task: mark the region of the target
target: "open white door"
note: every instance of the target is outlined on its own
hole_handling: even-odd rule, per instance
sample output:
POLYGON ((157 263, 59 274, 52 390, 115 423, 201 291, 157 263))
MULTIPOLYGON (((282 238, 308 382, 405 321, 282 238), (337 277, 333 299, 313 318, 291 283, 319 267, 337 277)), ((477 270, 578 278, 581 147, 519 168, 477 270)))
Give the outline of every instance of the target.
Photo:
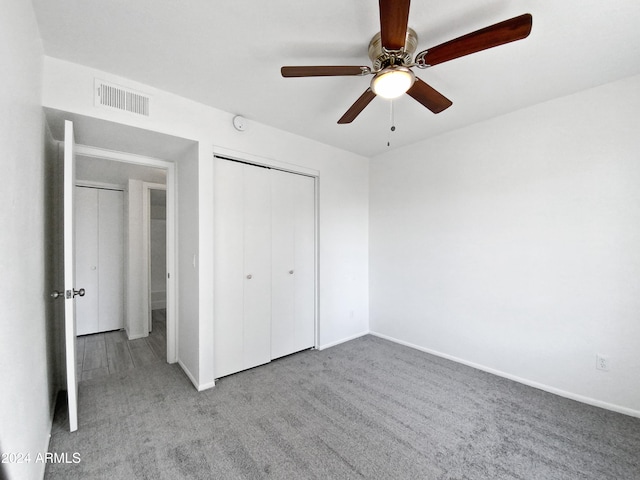
POLYGON ((75 290, 75 282, 74 211, 75 161, 73 123, 65 120, 63 193, 64 199, 64 279, 65 301, 65 336, 66 370, 68 397, 68 406, 69 428, 71 432, 78 429, 78 387, 76 373, 76 330, 75 307, 75 295, 84 295, 84 289, 75 290))

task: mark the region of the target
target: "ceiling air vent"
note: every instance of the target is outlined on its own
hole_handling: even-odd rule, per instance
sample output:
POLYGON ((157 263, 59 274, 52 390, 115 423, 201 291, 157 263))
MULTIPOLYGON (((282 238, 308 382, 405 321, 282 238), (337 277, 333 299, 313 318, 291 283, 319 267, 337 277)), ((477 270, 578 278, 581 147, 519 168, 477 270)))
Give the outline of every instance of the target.
POLYGON ((139 115, 149 116, 150 96, 115 84, 96 79, 95 82, 95 105, 101 107, 123 111, 139 115))

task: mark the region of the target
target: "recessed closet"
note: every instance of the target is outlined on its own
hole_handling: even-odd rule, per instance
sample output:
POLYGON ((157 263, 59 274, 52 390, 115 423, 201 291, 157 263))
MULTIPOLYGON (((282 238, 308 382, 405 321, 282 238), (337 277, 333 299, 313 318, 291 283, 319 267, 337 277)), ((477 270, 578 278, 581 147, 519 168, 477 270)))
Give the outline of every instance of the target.
POLYGON ((282 356, 313 347, 315 343, 315 181, 313 177, 220 158, 215 158, 214 200, 215 210, 215 276, 214 337, 216 378, 260 365, 282 356))

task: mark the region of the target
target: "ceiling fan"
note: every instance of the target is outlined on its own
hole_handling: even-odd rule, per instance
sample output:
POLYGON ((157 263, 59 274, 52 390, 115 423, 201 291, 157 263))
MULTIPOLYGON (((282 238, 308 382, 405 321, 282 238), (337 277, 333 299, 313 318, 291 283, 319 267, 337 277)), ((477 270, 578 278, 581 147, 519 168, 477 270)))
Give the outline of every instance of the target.
POLYGON ((418 53, 412 62, 412 56, 417 47, 418 39, 416 32, 408 27, 410 0, 379 0, 380 19, 381 31, 375 35, 369 43, 368 52, 373 67, 363 66, 282 66, 281 71, 282 77, 351 76, 374 75, 369 88, 363 93, 338 121, 339 124, 351 123, 377 95, 386 98, 397 98, 405 92, 434 113, 438 113, 453 105, 451 101, 416 76, 411 67, 426 68, 470 54, 525 38, 529 35, 532 25, 532 14, 524 14, 470 33, 418 53))

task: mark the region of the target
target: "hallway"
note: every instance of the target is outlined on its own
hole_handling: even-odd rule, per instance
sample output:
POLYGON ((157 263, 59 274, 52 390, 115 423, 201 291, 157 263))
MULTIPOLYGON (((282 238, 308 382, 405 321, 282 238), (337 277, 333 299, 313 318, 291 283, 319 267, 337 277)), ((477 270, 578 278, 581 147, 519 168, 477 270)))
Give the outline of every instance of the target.
POLYGON ((124 330, 107 332, 77 337, 76 341, 77 357, 77 369, 78 381, 82 381, 105 376, 146 365, 157 363, 166 362, 166 309, 159 309, 152 312, 153 329, 148 337, 132 340, 128 340, 124 330))

